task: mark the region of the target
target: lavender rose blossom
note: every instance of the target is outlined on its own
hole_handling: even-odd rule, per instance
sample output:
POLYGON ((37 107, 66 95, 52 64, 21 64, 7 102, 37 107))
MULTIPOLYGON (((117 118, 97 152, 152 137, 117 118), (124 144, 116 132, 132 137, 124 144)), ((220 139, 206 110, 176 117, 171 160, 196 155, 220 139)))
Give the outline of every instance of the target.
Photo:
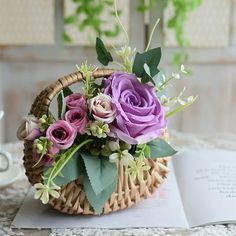
POLYGON ((46 135, 49 140, 53 143, 53 146, 59 149, 66 149, 70 147, 73 143, 76 137, 77 133, 73 126, 69 123, 67 121, 61 120, 59 120, 54 123, 55 124, 50 125, 46 132, 46 135))
POLYGON ((78 133, 83 134, 85 133, 86 126, 88 122, 87 113, 86 111, 81 108, 75 108, 77 109, 72 109, 66 112, 65 115, 65 120, 71 124, 77 131, 78 133))
POLYGON ((150 85, 141 83, 134 74, 130 74, 123 72, 114 72, 105 82, 105 89, 104 93, 110 95, 112 99, 113 104, 115 104, 117 111, 117 115, 115 119, 110 126, 112 133, 120 139, 130 144, 142 144, 150 141, 161 136, 167 123, 165 116, 164 110, 160 103, 159 99, 155 93, 155 88, 150 85))
POLYGON ((87 111, 87 104, 85 96, 79 93, 74 93, 70 95, 65 98, 66 102, 66 105, 68 109, 81 108, 86 111, 87 111))

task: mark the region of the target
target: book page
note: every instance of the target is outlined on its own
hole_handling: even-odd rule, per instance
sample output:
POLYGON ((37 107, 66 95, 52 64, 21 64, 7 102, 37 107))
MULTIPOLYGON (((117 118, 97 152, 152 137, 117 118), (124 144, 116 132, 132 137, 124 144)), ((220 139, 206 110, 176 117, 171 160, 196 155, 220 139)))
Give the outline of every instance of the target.
POLYGON ((168 177, 161 187, 150 198, 143 201, 130 208, 110 214, 101 216, 71 216, 64 214, 52 209, 50 206, 41 204, 41 202, 33 199, 34 189, 31 189, 26 198, 22 206, 16 216, 12 224, 12 227, 17 228, 72 228, 76 227, 87 228, 107 228, 111 229, 128 228, 165 227, 174 227, 185 228, 189 226, 186 220, 175 177, 172 167, 168 177))
POLYGON ((236 221, 236 152, 231 151, 219 150, 198 150, 188 151, 181 153, 174 158, 173 157, 173 162, 177 180, 186 216, 189 223, 190 227, 213 223, 232 222, 236 221))

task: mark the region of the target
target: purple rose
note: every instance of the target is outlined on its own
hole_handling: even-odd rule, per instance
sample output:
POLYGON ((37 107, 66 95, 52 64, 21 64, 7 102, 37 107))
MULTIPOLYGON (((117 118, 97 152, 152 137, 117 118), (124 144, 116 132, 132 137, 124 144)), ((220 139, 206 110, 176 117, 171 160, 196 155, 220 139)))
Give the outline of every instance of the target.
POLYGON ((70 95, 66 97, 65 96, 66 105, 68 109, 81 108, 86 111, 87 111, 87 105, 85 96, 79 93, 74 93, 70 95))
POLYGON ((36 139, 37 138, 42 135, 42 132, 40 131, 39 124, 39 120, 34 116, 32 115, 28 115, 30 116, 25 117, 21 123, 21 124, 17 131, 17 136, 19 140, 27 140, 32 141, 36 139))
POLYGON ((85 133, 85 129, 88 122, 87 116, 87 112, 81 108, 75 108, 77 109, 72 109, 66 112, 65 115, 65 120, 71 124, 77 131, 77 132, 81 134, 85 133))
POLYGON ((105 82, 105 94, 112 96, 112 102, 116 105, 117 111, 117 115, 112 124, 111 122, 110 128, 113 134, 114 134, 120 139, 130 144, 142 144, 150 141, 156 138, 161 136, 166 126, 167 122, 165 118, 164 110, 160 103, 159 99, 155 93, 155 88, 147 84, 143 84, 139 81, 135 75, 122 72, 114 72, 105 82))
POLYGON ((72 145, 77 134, 76 130, 74 128, 71 124, 66 121, 62 120, 59 120, 54 123, 55 124, 50 125, 46 132, 46 135, 49 140, 53 143, 54 147, 58 148, 59 149, 66 149, 70 147, 72 145))

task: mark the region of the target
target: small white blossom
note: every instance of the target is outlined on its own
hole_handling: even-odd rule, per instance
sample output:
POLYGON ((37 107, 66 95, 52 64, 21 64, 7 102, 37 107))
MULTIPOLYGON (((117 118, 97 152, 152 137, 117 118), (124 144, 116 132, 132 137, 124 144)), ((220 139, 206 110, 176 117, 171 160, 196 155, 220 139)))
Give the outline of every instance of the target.
POLYGON ((189 96, 187 99, 188 102, 190 102, 194 101, 194 96, 189 96))
POLYGON ((166 81, 166 77, 163 73, 161 76, 164 83, 166 81))
POLYGON ((119 159, 121 164, 125 166, 127 166, 132 162, 134 158, 133 157, 128 151, 129 150, 125 150, 123 151, 119 151, 110 155, 109 158, 110 162, 117 162, 115 161, 119 159))
POLYGON ((35 193, 34 197, 35 199, 39 199, 41 200, 43 204, 47 204, 49 201, 49 196, 51 196, 55 198, 59 198, 60 196, 60 195, 58 191, 59 189, 60 191, 60 187, 55 185, 55 186, 50 187, 47 185, 43 185, 42 183, 38 183, 33 186, 38 190, 35 193))
POLYGON ((181 71, 183 74, 187 74, 188 73, 185 69, 185 67, 182 63, 181 67, 181 71))
POLYGON ((119 141, 110 141, 108 144, 109 149, 113 152, 119 150, 120 148, 119 141))
POLYGON ((178 73, 174 73, 173 71, 172 76, 174 79, 180 79, 180 74, 178 73))

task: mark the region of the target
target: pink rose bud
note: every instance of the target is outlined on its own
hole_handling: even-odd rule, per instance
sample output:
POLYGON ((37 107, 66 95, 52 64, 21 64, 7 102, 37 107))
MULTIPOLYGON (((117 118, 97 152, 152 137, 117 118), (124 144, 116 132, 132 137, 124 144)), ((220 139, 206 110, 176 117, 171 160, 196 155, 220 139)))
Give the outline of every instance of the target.
POLYGON ((115 119, 116 113, 116 109, 114 105, 112 104, 110 96, 105 94, 100 94, 90 100, 90 111, 95 119, 106 123, 110 123, 115 119))
POLYGON ((30 115, 26 117, 25 117, 21 123, 21 124, 17 131, 17 138, 20 140, 27 140, 32 141, 41 136, 42 134, 39 127, 39 121, 35 116, 31 115, 30 115))
POLYGON ((54 147, 60 149, 67 149, 72 146, 76 137, 77 133, 73 126, 68 122, 63 120, 59 120, 54 123, 55 124, 50 125, 46 132, 46 135, 48 139, 52 142, 54 147))
POLYGON ((72 109, 66 112, 65 116, 65 120, 71 124, 77 131, 78 133, 83 134, 85 133, 86 126, 88 122, 87 116, 87 112, 81 108, 75 108, 77 109, 72 109))
POLYGON ((86 111, 87 111, 87 104, 85 96, 79 93, 74 93, 70 95, 65 98, 67 108, 69 109, 80 108, 86 111))

